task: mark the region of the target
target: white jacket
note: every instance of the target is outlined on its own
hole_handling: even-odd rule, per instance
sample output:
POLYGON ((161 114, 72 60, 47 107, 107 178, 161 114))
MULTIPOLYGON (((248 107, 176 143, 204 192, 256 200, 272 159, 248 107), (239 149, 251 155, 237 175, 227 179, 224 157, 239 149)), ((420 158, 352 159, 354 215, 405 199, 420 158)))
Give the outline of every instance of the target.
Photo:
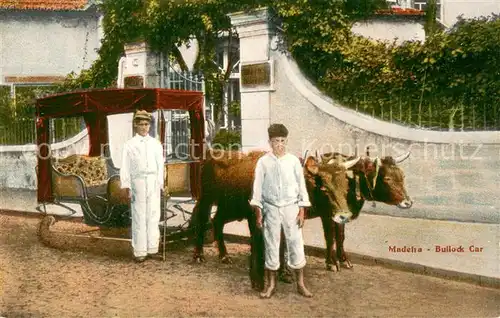
POLYGON ((253 186, 253 195, 250 204, 262 208, 262 203, 265 202, 279 207, 293 204, 297 204, 302 207, 307 207, 311 205, 306 187, 302 164, 297 157, 288 153, 278 159, 272 152, 268 152, 257 161, 253 186))
POLYGON ((120 179, 122 188, 131 188, 131 179, 149 174, 157 174, 157 181, 156 185, 162 190, 164 186, 164 163, 163 148, 160 142, 156 139, 148 135, 144 137, 137 134, 125 143, 123 150, 122 163, 120 170, 120 179))

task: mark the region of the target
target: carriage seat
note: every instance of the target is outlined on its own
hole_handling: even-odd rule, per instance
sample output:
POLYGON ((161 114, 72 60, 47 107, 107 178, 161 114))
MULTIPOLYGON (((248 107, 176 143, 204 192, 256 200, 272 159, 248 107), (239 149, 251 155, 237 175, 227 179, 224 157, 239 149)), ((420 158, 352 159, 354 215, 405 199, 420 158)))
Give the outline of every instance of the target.
MULTIPOLYGON (((51 162, 52 170, 52 175, 53 191, 56 195, 64 197, 84 197, 84 191, 86 191, 88 197, 102 196, 106 198, 108 182, 112 176, 119 175, 120 170, 113 165, 111 158, 99 157, 91 157, 86 155, 74 154, 67 157, 58 159, 52 158, 51 162), (79 188, 84 187, 85 190, 79 188)), ((165 182, 164 192, 168 194, 168 182, 165 182)), ((119 182, 119 176, 116 180, 112 182, 119 182)), ((115 188, 116 184, 111 187, 115 188)))
MULTIPOLYGON (((60 201, 65 199, 76 200, 84 198, 90 198, 99 196, 108 199, 110 193, 107 192, 108 182, 112 176, 116 177, 111 181, 118 184, 109 185, 114 191, 114 196, 123 191, 116 189, 119 185, 119 169, 114 166, 110 157, 99 156, 95 157, 79 154, 74 154, 67 157, 58 159, 54 158, 51 159, 53 193, 60 201)), ((172 195, 175 194, 180 196, 190 192, 189 177, 189 164, 181 163, 165 164, 165 172, 164 193, 172 195)))
POLYGON ((104 157, 92 157, 85 155, 75 154, 67 157, 58 159, 52 158, 51 162, 52 170, 52 175, 53 191, 57 196, 84 197, 86 192, 86 197, 106 196, 107 190, 107 183, 109 179, 107 161, 104 157))

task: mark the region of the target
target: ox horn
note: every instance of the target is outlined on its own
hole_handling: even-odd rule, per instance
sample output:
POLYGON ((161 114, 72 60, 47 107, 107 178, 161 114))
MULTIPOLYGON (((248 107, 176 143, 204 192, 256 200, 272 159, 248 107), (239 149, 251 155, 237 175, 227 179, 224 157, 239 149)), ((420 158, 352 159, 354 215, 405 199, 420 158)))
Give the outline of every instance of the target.
POLYGON ((360 157, 359 156, 354 159, 347 161, 342 164, 346 169, 349 169, 357 163, 358 163, 358 161, 362 158, 360 157))
POLYGON ((310 150, 305 150, 303 157, 303 162, 302 166, 306 166, 305 165, 307 159, 307 155, 309 151, 310 150))
POLYGON ((375 174, 372 181, 372 188, 375 189, 376 185, 376 183, 378 176, 381 164, 382 164, 380 158, 377 157, 374 162, 376 168, 375 173, 375 174))
POLYGON ((402 155, 401 155, 394 159, 396 163, 399 163, 405 160, 410 156, 411 152, 409 150, 408 152, 402 155))

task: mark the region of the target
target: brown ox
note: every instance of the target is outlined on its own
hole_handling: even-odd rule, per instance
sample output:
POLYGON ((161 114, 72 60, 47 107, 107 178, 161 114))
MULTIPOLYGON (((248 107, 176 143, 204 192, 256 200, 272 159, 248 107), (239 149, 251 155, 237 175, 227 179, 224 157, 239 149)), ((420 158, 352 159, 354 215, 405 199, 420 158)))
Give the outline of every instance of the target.
MULTIPOLYGON (((262 233, 257 229, 253 210, 249 203, 252 192, 255 166, 258 160, 265 152, 251 152, 247 155, 237 152, 211 150, 203 164, 201 176, 201 195, 195 206, 191 224, 195 231, 195 244, 194 259, 199 262, 204 261, 203 250, 205 227, 209 220, 212 205, 217 205, 217 211, 212 221, 215 240, 218 242, 219 256, 223 262, 230 262, 224 242, 223 233, 223 228, 226 223, 237 220, 247 219, 251 238, 251 252, 250 275, 253 288, 263 289, 264 258, 262 233)), ((347 170, 357 162, 359 158, 343 162, 318 163, 314 158, 303 156, 307 158, 304 163, 304 170, 307 188, 311 203, 316 211, 325 219, 347 222, 352 215, 347 204, 348 180, 346 176, 347 170)))
MULTIPOLYGON (((403 209, 411 208, 413 202, 407 193, 405 185, 405 176, 403 170, 396 165, 408 158, 411 152, 409 152, 396 158, 389 157, 371 159, 367 149, 367 156, 360 159, 355 165, 351 167, 352 174, 348 177, 349 181, 349 191, 347 195, 347 200, 350 212, 353 214, 350 220, 356 219, 359 215, 365 201, 376 201, 396 206, 403 209)), ((321 217, 326 245, 326 266, 328 270, 335 271, 339 271, 341 261, 348 269, 353 267, 345 252, 343 244, 345 239, 345 222, 334 222, 330 219, 323 217, 322 212, 312 208, 307 211, 306 219, 321 217), (334 243, 336 243, 336 252, 334 249, 334 243)), ((328 153, 320 156, 323 163, 340 160, 348 161, 354 158, 337 153, 328 153)), ((279 279, 289 282, 291 278, 289 272, 284 265, 281 265, 279 279)), ((284 264, 284 245, 281 245, 280 253, 281 263, 284 264)))

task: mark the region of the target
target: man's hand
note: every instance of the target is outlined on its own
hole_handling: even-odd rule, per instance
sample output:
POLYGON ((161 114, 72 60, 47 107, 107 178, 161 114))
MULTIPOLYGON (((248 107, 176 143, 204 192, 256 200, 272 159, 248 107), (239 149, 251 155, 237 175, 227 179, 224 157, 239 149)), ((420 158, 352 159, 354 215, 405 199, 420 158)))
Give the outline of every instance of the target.
POLYGON ((299 207, 299 212, 297 216, 297 223, 300 229, 301 228, 302 228, 304 224, 305 218, 305 212, 304 207, 299 207))
MULTIPOLYGON (((253 209, 255 213, 256 219, 256 225, 258 229, 262 229, 263 224, 263 220, 261 208, 257 206, 252 206, 253 209)), ((249 205, 250 204, 250 200, 248 200, 249 205)))
POLYGON ((261 210, 259 207, 254 207, 255 212, 256 216, 256 225, 258 229, 262 229, 263 223, 262 211, 261 210))

